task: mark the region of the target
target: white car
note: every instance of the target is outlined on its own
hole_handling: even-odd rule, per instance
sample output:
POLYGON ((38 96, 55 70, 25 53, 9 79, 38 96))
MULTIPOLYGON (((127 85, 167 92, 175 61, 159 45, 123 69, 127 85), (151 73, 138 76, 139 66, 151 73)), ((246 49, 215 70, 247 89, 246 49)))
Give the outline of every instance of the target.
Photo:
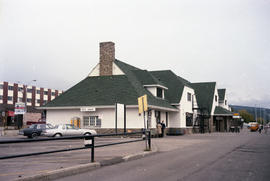
POLYGON ((61 125, 56 125, 55 127, 50 129, 46 129, 46 131, 42 132, 42 135, 45 136, 53 137, 70 136, 74 136, 91 135, 95 135, 97 134, 95 130, 86 129, 82 129, 74 126, 75 125, 69 124, 59 124, 61 125))

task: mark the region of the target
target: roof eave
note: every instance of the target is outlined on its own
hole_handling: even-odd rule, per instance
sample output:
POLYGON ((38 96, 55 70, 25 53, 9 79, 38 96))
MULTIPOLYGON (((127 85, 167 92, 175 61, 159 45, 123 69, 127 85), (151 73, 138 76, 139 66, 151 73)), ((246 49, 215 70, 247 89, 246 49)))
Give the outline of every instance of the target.
POLYGON ((158 87, 163 89, 168 90, 168 88, 164 86, 157 84, 152 84, 150 85, 144 85, 144 87, 158 87))
MULTIPOLYGON (((89 107, 100 108, 115 108, 115 105, 100 105, 96 106, 92 105, 93 106, 67 106, 51 107, 36 107, 36 109, 41 110, 52 110, 67 109, 65 110, 77 109, 89 107)), ((179 110, 177 109, 164 107, 152 105, 148 105, 149 108, 151 109, 155 109, 167 111, 174 112, 179 112, 179 110)), ((127 108, 138 108, 138 105, 126 105, 127 108)))
POLYGON ((233 114, 214 114, 214 116, 233 116, 233 114))

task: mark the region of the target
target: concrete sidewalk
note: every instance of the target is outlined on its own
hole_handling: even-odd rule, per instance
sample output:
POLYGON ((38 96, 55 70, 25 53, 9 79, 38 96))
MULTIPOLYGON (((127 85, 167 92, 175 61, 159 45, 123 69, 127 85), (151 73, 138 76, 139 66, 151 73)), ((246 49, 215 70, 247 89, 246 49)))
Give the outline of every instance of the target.
POLYGON ((105 147, 95 149, 95 163, 90 163, 90 159, 91 153, 90 149, 78 151, 65 152, 61 153, 35 156, 2 160, 0 164, 0 180, 22 180, 26 181, 35 180, 51 180, 84 172, 101 167, 127 161, 137 159, 160 152, 168 151, 206 142, 210 139, 201 139, 200 137, 192 136, 168 136, 164 138, 156 138, 152 139, 152 151, 145 151, 145 141, 124 144, 105 147))

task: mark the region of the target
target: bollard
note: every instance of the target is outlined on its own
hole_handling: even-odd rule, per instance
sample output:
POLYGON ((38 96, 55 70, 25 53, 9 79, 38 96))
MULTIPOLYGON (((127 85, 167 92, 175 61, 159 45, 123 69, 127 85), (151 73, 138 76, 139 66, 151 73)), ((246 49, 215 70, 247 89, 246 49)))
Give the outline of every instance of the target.
POLYGON ((151 131, 149 129, 148 134, 148 145, 150 151, 151 149, 151 131))
POLYGON ((94 162, 94 146, 95 148, 94 141, 94 137, 92 137, 92 141, 91 150, 91 162, 94 162))

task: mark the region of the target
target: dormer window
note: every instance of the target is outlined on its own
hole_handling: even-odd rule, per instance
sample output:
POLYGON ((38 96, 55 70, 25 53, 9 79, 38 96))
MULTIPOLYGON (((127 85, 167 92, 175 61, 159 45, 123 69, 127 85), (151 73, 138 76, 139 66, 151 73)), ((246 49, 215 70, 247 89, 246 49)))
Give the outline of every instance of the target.
POLYGON ((155 84, 151 84, 153 85, 144 85, 144 86, 148 91, 152 93, 152 95, 159 98, 164 99, 165 95, 164 97, 164 91, 168 89, 168 88, 161 85, 155 84))
POLYGON ((157 97, 162 98, 163 98, 163 92, 161 88, 157 87, 156 91, 157 89, 157 97))

